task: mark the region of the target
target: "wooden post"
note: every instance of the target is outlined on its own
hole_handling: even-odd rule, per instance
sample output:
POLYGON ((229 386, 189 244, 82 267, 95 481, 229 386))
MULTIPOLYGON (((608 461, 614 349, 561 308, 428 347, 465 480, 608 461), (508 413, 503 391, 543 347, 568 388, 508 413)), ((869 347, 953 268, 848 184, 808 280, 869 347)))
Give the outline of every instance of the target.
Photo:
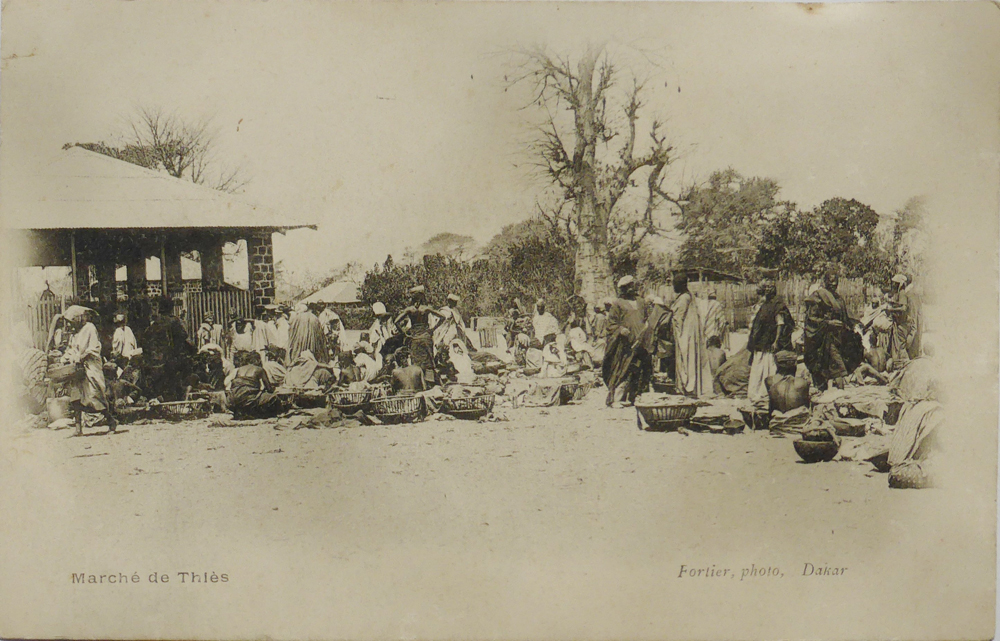
POLYGON ((75 240, 75 230, 71 230, 71 253, 72 289, 74 298, 78 297, 78 275, 77 271, 78 267, 77 262, 77 256, 75 240))
POLYGON ((161 280, 162 294, 165 298, 168 294, 168 286, 166 268, 166 240, 165 236, 161 236, 160 268, 161 274, 161 280))

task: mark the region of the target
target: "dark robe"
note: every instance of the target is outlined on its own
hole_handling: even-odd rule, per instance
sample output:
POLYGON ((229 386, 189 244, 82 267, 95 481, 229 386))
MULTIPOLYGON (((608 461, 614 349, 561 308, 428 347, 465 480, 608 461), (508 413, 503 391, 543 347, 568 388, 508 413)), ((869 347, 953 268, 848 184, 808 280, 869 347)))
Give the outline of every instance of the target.
POLYGON ((147 396, 152 397, 161 397, 168 401, 181 400, 184 394, 185 383, 193 370, 194 347, 188 340, 187 332, 179 319, 173 316, 163 315, 156 319, 144 332, 142 361, 144 366, 143 379, 147 387, 147 396))
POLYGON ((646 310, 643 302, 623 299, 616 299, 608 315, 607 330, 609 345, 602 366, 602 376, 609 390, 607 404, 613 403, 616 389, 622 385, 626 386, 625 399, 631 402, 640 391, 644 365, 649 357, 643 346, 643 342, 646 325, 646 310), (621 335, 619 331, 623 326, 629 330, 628 336, 621 335))
POLYGON ((839 295, 821 287, 806 299, 806 314, 804 330, 804 362, 810 372, 817 387, 825 389, 827 381, 848 376, 860 363, 863 357, 863 351, 860 338, 852 329, 853 323, 849 317, 845 303, 839 295), (839 321, 840 325, 830 324, 839 321))
POLYGON ((784 301, 776 295, 773 299, 762 304, 752 322, 747 345, 747 349, 752 353, 757 352, 777 353, 778 351, 791 350, 791 335, 794 328, 794 321, 784 301), (783 317, 784 323, 781 327, 781 336, 778 335, 779 329, 778 321, 779 317, 783 317))

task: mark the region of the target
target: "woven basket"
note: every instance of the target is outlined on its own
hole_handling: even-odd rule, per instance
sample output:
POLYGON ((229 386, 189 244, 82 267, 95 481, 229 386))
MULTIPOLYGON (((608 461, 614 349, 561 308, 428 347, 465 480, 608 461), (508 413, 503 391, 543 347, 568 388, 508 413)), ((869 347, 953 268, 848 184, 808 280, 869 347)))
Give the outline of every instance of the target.
POLYGON ((442 412, 464 420, 477 420, 489 414, 492 410, 495 400, 495 395, 491 394, 485 394, 473 397, 447 398, 442 400, 441 409, 442 412))
POLYGON ((651 405, 636 405, 636 410, 651 431, 661 431, 674 430, 686 426, 697 412, 697 404, 688 404, 659 406, 651 405))
POLYGON ((171 421, 190 420, 207 416, 211 413, 208 400, 189 400, 187 401, 166 402, 148 406, 148 413, 162 419, 171 421))
POLYGON ((395 396, 387 398, 371 401, 370 406, 371 412, 384 423, 410 423, 419 420, 423 417, 425 409, 423 397, 415 396, 395 396))
POLYGON ((371 397, 370 390, 353 392, 347 391, 331 392, 329 395, 329 402, 331 406, 345 413, 353 413, 366 408, 371 397))
POLYGON ((573 382, 567 382, 560 385, 559 396, 559 405, 565 405, 575 399, 578 390, 580 386, 579 383, 573 382))
POLYGON ((115 409, 115 419, 120 423, 130 423, 145 418, 148 412, 148 407, 144 405, 138 406, 127 406, 115 409))

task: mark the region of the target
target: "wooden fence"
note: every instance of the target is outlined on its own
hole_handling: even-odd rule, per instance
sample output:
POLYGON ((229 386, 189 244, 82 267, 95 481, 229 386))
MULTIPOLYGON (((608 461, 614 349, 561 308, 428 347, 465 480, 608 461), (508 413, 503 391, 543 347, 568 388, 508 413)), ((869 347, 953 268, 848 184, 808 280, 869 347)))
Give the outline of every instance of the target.
POLYGON ((181 307, 175 309, 175 314, 180 315, 181 309, 186 310, 186 328, 193 342, 195 335, 207 312, 212 312, 216 322, 228 327, 229 323, 233 320, 231 310, 235 310, 237 317, 252 318, 252 298, 249 291, 233 289, 207 292, 199 292, 189 291, 184 294, 181 307))
POLYGON ((27 323, 32 337, 33 344, 37 349, 44 350, 51 322, 56 315, 62 313, 67 305, 67 297, 46 297, 27 304, 24 313, 24 319, 27 323))

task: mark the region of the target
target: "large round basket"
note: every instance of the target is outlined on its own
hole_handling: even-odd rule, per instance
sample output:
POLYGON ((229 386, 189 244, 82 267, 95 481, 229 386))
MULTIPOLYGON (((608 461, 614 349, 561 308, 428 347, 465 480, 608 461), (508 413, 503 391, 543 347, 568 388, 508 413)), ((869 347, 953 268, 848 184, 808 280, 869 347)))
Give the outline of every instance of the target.
POLYGON ((824 462, 832 460, 837 454, 839 450, 839 443, 832 441, 817 441, 797 440, 792 443, 796 452, 806 463, 824 462))
POLYGON ((495 400, 495 395, 491 394, 485 394, 473 397, 447 398, 442 400, 441 409, 442 412, 463 420, 478 420, 488 415, 492 410, 495 400))
POLYGON ((424 415, 424 399, 419 396, 395 396, 376 400, 370 402, 370 410, 381 422, 390 424, 405 423, 410 423, 420 420, 424 415))
POLYGON ((697 404, 652 405, 636 405, 636 410, 646 424, 649 431, 673 431, 689 425, 690 420, 697 412, 697 404))
POLYGON ((331 392, 329 395, 329 402, 330 406, 337 409, 346 414, 352 414, 358 411, 362 411, 368 407, 371 394, 371 390, 365 390, 361 391, 343 391, 331 392))

